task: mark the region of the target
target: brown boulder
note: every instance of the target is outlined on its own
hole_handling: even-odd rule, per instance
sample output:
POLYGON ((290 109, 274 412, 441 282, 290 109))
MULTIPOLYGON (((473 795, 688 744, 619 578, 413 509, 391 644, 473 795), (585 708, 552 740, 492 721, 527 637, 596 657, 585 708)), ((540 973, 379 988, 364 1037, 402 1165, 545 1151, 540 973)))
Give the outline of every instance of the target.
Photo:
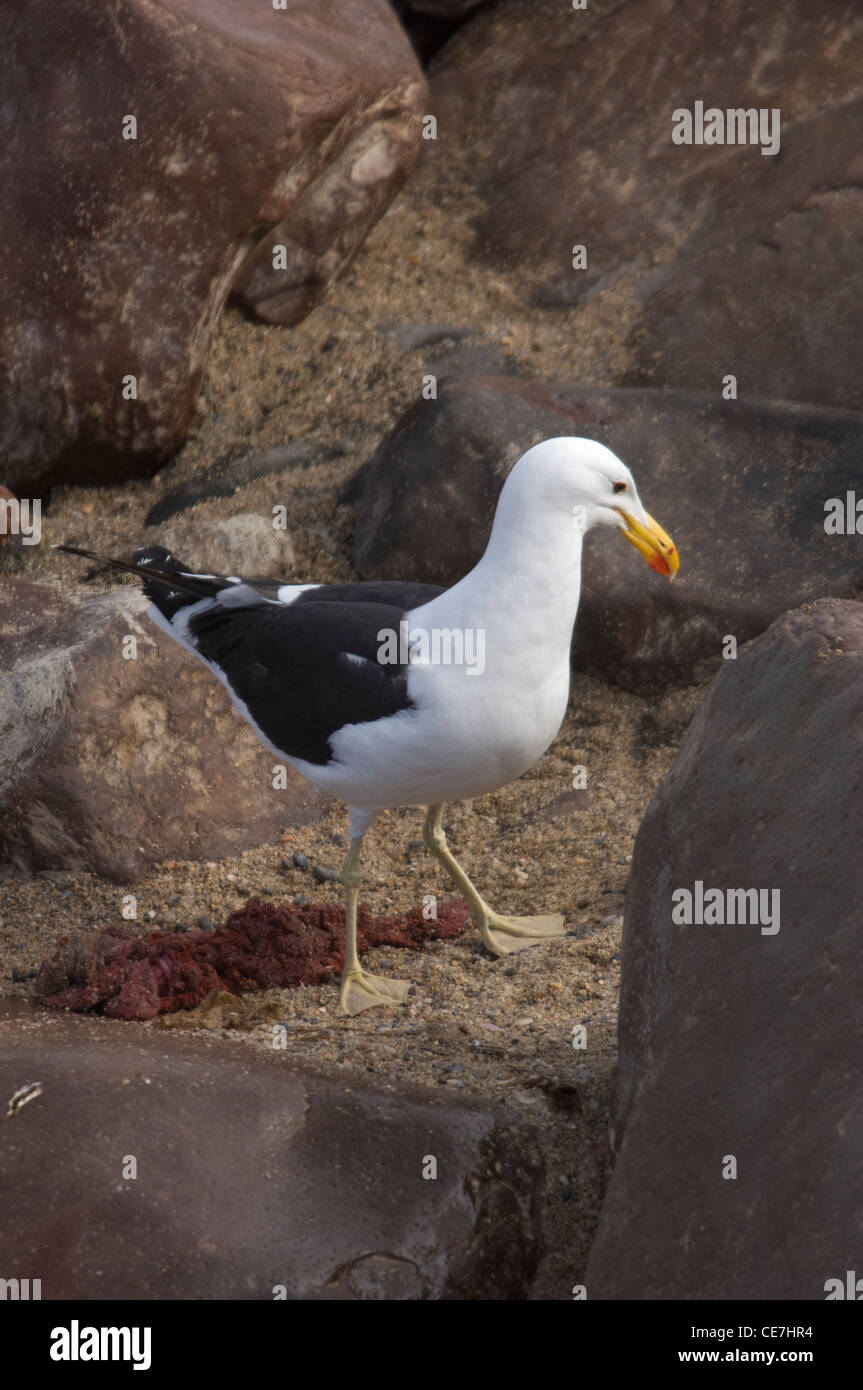
POLYGON ((10 1099, 25 1083, 41 1083, 41 1090, 4 1122, 0 1188, 4 1277, 41 1278, 43 1300, 91 1299, 356 1300, 525 1299, 535 1269, 540 1242, 537 1203, 542 1166, 530 1128, 512 1126, 495 1110, 417 1089, 394 1094, 298 1070, 265 1030, 260 1050, 95 1020, 37 1014, 18 1005, 5 1005, 0 1016, 0 1095, 10 1099))
POLYGON ((233 709, 227 692, 204 667, 142 616, 147 600, 131 587, 84 600, 66 596, 57 587, 10 579, 0 591, 0 860, 26 870, 88 869, 123 883, 164 858, 212 859, 278 838, 285 826, 310 820, 324 799, 288 768, 286 790, 273 790, 272 769, 276 762, 233 709), (135 638, 137 657, 124 658, 124 640, 135 638))
POLYGON ((401 184, 415 158, 425 87, 412 51, 386 0, 318 0, 281 11, 259 0, 162 0, 125 0, 112 10, 82 0, 35 0, 0 10, 0 80, 13 123, 6 153, 8 186, 19 189, 0 209, 0 239, 5 249, 0 341, 0 461, 7 484, 31 496, 57 481, 99 482, 144 474, 177 450, 189 425, 214 328, 231 289, 268 320, 296 323, 349 258, 368 228, 401 184), (272 245, 284 246, 284 269, 272 270, 272 245), (76 55, 68 79, 57 79, 69 54, 76 55))
POLYGON ((717 676, 684 741, 678 760, 649 805, 635 844, 623 939, 619 1077, 615 1125, 617 1156, 586 1278, 590 1299, 825 1299, 827 1281, 860 1270, 863 1199, 863 954, 860 939, 863 887, 860 729, 863 724, 863 604, 825 600, 782 617, 717 676), (729 889, 759 889, 771 894, 743 924, 697 924, 697 884, 720 891, 727 922, 729 889), (692 926, 672 919, 683 916, 682 889, 692 894, 692 926))

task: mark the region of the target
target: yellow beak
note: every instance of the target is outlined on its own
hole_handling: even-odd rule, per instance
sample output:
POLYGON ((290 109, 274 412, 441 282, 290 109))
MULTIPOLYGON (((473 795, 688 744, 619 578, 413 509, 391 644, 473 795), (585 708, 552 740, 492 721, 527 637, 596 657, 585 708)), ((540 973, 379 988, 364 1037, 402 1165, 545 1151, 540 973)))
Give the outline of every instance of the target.
POLYGON ((615 508, 626 523, 622 533, 643 555, 652 569, 673 579, 679 567, 679 559, 677 550, 672 540, 653 518, 648 515, 646 526, 639 522, 632 515, 620 508, 615 508))

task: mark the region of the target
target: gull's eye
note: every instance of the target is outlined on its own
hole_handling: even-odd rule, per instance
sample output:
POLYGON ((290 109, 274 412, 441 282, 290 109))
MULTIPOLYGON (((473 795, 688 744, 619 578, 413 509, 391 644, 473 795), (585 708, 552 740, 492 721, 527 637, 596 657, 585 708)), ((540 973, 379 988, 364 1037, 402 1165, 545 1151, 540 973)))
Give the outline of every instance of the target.
POLYGON ((627 491, 627 483, 624 481, 617 481, 613 483, 613 489, 614 493, 621 493, 627 491))

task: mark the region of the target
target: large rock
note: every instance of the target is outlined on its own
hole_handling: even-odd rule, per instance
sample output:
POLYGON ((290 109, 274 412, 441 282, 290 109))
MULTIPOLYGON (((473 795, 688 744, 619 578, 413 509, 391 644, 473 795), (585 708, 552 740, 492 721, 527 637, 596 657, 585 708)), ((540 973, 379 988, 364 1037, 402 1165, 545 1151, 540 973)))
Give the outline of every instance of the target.
POLYGON ((574 653, 577 666, 640 691, 711 674, 719 664, 726 635, 742 642, 758 634, 785 610, 823 595, 852 596, 863 583, 863 556, 858 535, 825 535, 825 502, 858 487, 863 415, 759 401, 723 401, 713 394, 648 390, 602 390, 516 378, 477 378, 444 382, 438 400, 414 405, 350 482, 347 497, 358 504, 354 561, 363 577, 411 579, 450 584, 469 570, 484 550, 502 480, 522 451, 543 438, 569 433, 599 439, 631 466, 645 506, 675 538, 682 561, 673 585, 649 571, 634 550, 606 532, 588 535, 574 653))
POLYGON ((276 761, 233 710, 227 691, 205 668, 142 616, 148 601, 133 588, 83 600, 67 597, 56 587, 18 579, 4 583, 0 596, 0 860, 26 870, 88 869, 118 881, 129 881, 150 864, 166 858, 213 859, 278 837, 285 826, 310 819, 324 803, 321 796, 289 769, 286 790, 273 790, 272 769, 276 761), (124 659, 124 641, 131 636, 137 643, 136 659, 124 659))
POLYGON ((736 11, 732 35, 726 10, 709 0, 647 0, 562 14, 559 0, 511 0, 477 16, 446 48, 433 72, 430 108, 438 119, 438 139, 425 147, 429 159, 442 161, 450 184, 456 167, 479 200, 476 252, 487 261, 515 265, 540 306, 573 306, 624 275, 645 305, 629 341, 633 362, 628 382, 720 391, 723 376, 737 375, 740 392, 854 408, 863 407, 863 376, 854 306, 863 296, 859 251, 863 226, 860 146, 863 133, 863 29, 853 0, 789 0, 779 15, 771 0, 754 0, 736 11), (754 144, 674 144, 672 114, 698 101, 706 108, 780 111, 780 152, 764 157, 754 144), (572 247, 587 248, 587 269, 572 269, 572 247))
POLYGON ((35 0, 0 10, 0 77, 11 130, 6 149, 7 185, 20 193, 3 199, 0 226, 4 270, 0 338, 0 453, 5 483, 29 498, 56 481, 103 481, 147 472, 177 449, 189 424, 214 327, 231 289, 258 315, 284 324, 298 321, 348 259, 414 163, 426 90, 409 44, 386 0, 320 0, 279 10, 260 0, 124 0, 112 9, 79 0, 35 0), (58 80, 63 55, 76 54, 74 78, 58 80), (137 399, 124 399, 124 377, 137 380, 137 399), (127 116, 137 120, 137 139, 122 138, 127 116), (273 246, 284 246, 283 268, 273 270, 273 246))
MULTIPOLYGON (((709 213, 681 248, 676 260, 647 275, 637 291, 646 308, 634 338, 634 363, 624 379, 630 384, 662 384, 717 390, 728 372, 735 376, 740 391, 863 409, 863 367, 858 316, 852 308, 863 295, 859 253, 863 232, 863 99, 813 117, 788 133, 774 171, 763 173, 764 159, 740 169, 725 196, 728 211, 709 213)), ((863 71, 863 43, 857 60, 863 71)))
POLYGON ((861 942, 863 808, 860 785, 863 708, 863 604, 827 600, 784 616, 718 676, 685 739, 679 758, 653 798, 637 838, 624 928, 616 1137, 618 1153, 587 1275, 590 1299, 825 1299, 825 1282, 859 1272, 863 1229, 863 952, 861 942), (754 925, 674 925, 671 894, 700 882, 708 889, 762 888, 779 894, 779 919, 754 925), (722 1173, 736 1159, 736 1179, 722 1173))
POLYGON ((262 1049, 152 1034, 134 1026, 36 1014, 6 1005, 0 1031, 0 1093, 6 1102, 26 1083, 40 1082, 42 1090, 2 1123, 0 1197, 5 1216, 0 1245, 5 1278, 42 1278, 42 1299, 401 1300, 526 1298, 539 1250, 537 1199, 542 1167, 529 1128, 512 1129, 491 1109, 420 1091, 394 1094, 303 1073, 264 1036, 262 1049))

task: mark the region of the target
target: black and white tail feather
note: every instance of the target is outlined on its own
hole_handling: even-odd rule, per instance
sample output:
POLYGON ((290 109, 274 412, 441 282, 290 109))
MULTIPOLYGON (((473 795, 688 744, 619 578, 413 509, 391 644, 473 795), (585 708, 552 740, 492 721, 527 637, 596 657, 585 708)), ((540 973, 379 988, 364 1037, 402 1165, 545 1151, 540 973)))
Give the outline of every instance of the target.
MULTIPOLYGON (((229 586, 242 582, 236 577, 197 573, 183 569, 169 550, 160 546, 142 547, 133 553, 132 563, 101 555, 88 549, 62 544, 52 548, 90 559, 102 565, 135 575, 142 580, 143 591, 157 606, 164 616, 170 617, 180 608, 203 598, 214 597, 229 586)), ((278 581, 255 581, 278 587, 278 581)))
POLYGON ((442 593, 440 586, 392 581, 298 586, 278 580, 196 573, 187 569, 164 547, 155 545, 137 549, 130 563, 67 544, 54 547, 137 577, 152 605, 149 615, 160 628, 201 659, 228 688, 237 709, 271 751, 290 760, 325 766, 332 759, 331 737, 345 725, 378 720, 412 707, 407 688, 407 667, 397 662, 382 664, 378 658, 381 629, 396 631, 409 612, 442 593))

